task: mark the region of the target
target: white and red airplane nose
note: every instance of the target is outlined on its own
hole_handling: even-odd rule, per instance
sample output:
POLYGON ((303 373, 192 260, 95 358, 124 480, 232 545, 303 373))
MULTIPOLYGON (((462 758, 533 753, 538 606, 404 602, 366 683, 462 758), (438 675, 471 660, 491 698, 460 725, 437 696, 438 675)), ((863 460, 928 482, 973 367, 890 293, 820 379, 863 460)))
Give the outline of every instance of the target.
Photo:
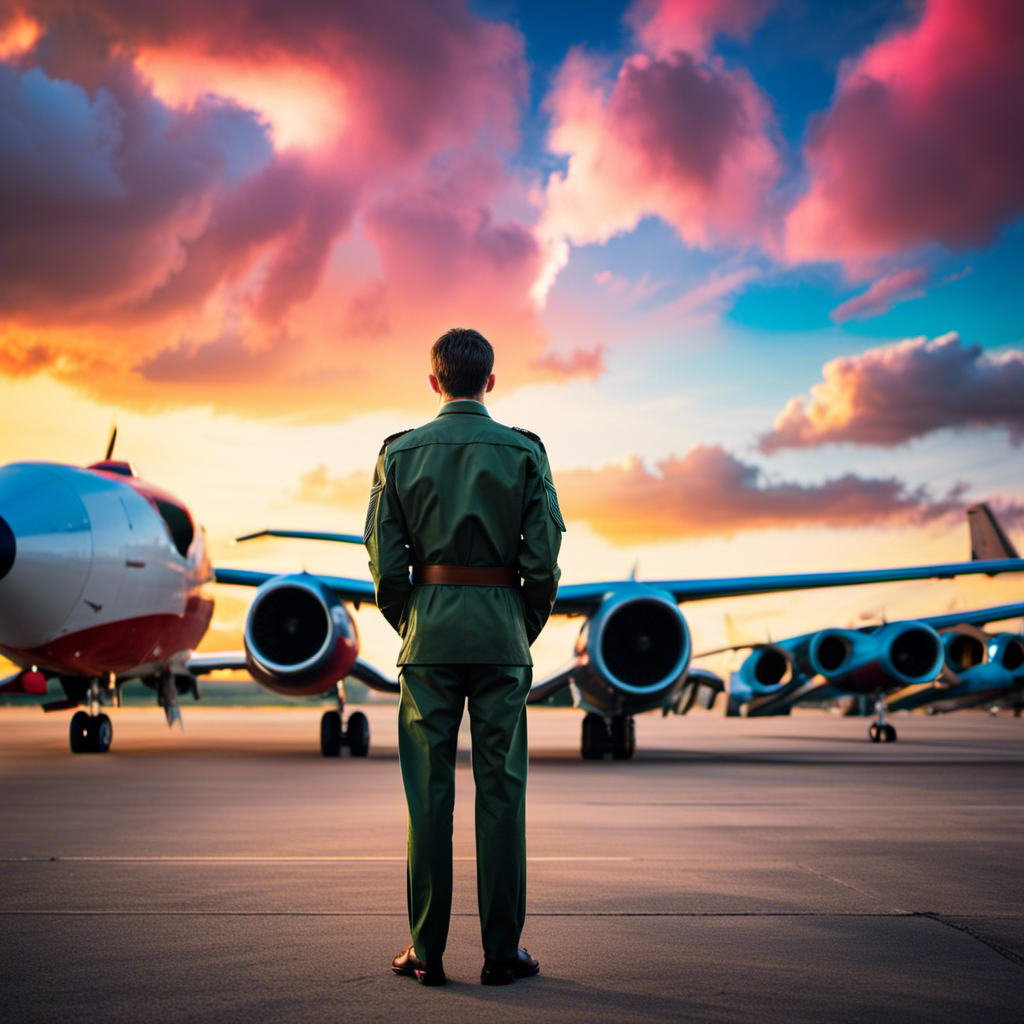
POLYGON ((60 469, 31 464, 15 464, 0 468, 0 643, 10 648, 23 649, 34 647, 56 637, 78 603, 90 571, 92 548, 90 521, 85 507, 72 485, 61 476, 60 469))

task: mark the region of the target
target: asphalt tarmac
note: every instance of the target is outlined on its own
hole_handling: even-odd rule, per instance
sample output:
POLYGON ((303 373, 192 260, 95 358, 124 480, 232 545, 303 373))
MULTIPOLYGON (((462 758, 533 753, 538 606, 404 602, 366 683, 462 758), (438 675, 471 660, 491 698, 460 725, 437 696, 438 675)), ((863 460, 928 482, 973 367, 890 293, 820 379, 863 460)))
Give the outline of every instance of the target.
POLYGON ((711 714, 638 720, 639 753, 633 762, 584 763, 578 756, 579 713, 532 708, 528 835, 529 915, 522 942, 541 960, 541 975, 503 988, 482 988, 474 874, 471 769, 467 752, 460 759, 455 831, 455 900, 445 988, 427 989, 390 973, 389 959, 408 942, 404 906, 405 821, 392 706, 369 707, 373 742, 368 759, 323 760, 317 749, 318 709, 209 709, 185 706, 185 732, 168 732, 158 708, 114 711, 114 748, 106 755, 70 755, 66 715, 44 715, 37 709, 0 709, 0 1021, 427 1022, 847 1022, 1012 1022, 1024 1021, 1024 720, 971 713, 936 718, 899 716, 896 745, 871 745, 865 721, 809 711, 773 720, 726 720, 711 714))

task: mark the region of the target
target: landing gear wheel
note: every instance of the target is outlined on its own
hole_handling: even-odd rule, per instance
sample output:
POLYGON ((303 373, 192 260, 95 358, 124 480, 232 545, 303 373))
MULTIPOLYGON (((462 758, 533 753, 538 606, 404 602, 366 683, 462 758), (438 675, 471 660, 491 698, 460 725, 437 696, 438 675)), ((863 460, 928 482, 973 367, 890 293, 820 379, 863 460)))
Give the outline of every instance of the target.
POLYGON ((322 756, 327 757, 336 757, 340 755, 343 739, 342 722, 340 713, 334 709, 323 713, 320 725, 320 741, 322 756))
POLYGON ((627 760, 633 757, 636 748, 635 721, 632 715, 619 715, 612 718, 610 734, 613 758, 619 760, 627 760))
POLYGON ((882 738, 880 727, 877 723, 872 723, 869 728, 869 737, 872 743, 876 743, 881 742, 882 738))
POLYGON ((345 739, 353 757, 366 757, 370 744, 370 732, 368 720, 365 714, 361 712, 354 712, 349 715, 345 739))
POLYGON ((890 724, 886 724, 882 727, 884 732, 883 742, 896 742, 897 738, 897 733, 894 727, 890 724))
POLYGON ((85 711, 78 711, 72 717, 70 724, 70 748, 74 754, 86 752, 90 749, 89 737, 91 718, 85 711))
POLYGON ((609 737, 607 727, 603 717, 595 713, 586 713, 582 725, 582 731, 581 752, 584 759, 597 760, 603 759, 609 744, 609 737))
POLYGON ((95 752, 106 753, 110 748, 112 741, 112 724, 110 718, 105 714, 101 713, 90 721, 89 731, 90 749, 95 752))

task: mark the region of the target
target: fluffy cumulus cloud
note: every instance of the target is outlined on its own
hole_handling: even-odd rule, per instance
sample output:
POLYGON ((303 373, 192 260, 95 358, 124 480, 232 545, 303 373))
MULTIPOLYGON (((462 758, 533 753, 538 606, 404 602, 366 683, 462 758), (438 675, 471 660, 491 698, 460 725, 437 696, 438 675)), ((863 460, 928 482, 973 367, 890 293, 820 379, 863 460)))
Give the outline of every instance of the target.
POLYGON ((695 53, 706 53, 715 37, 720 34, 727 34, 745 40, 773 5, 774 0, 637 0, 626 13, 626 19, 645 48, 655 56, 662 57, 679 50, 695 53))
POLYGON ((916 23, 873 45, 844 70, 833 106, 813 127, 805 151, 811 188, 789 214, 786 229, 786 248, 791 258, 841 260, 853 265, 931 242, 958 249, 990 242, 1004 225, 1024 212, 1024 21, 1024 5, 1005 0, 926 0, 916 23))
MULTIPOLYGON (((111 400, 146 408, 200 400, 237 412, 281 412, 302 393, 307 414, 334 408, 339 416, 379 402, 389 374, 373 350, 384 343, 398 360, 467 316, 507 344, 505 382, 545 378, 555 371, 541 362, 548 343, 528 294, 544 258, 531 225, 537 214, 524 185, 503 160, 516 144, 527 79, 522 36, 510 25, 475 14, 463 0, 362 0, 325 6, 312 0, 266 6, 235 0, 125 4, 117 0, 0 0, 0 110, 0 326, 11 339, 0 373, 49 373, 111 400), (357 378, 365 384, 353 399, 337 402, 337 385, 357 378)), ((407 399, 400 389, 387 392, 399 405, 407 399)), ((582 360, 578 373, 592 374, 595 366, 582 360)))
POLYGON ((585 520, 599 533, 614 543, 733 535, 746 530, 806 526, 854 527, 880 523, 919 523, 961 508, 959 491, 935 500, 925 490, 910 490, 896 478, 864 478, 851 473, 816 485, 770 480, 759 467, 742 461, 719 446, 696 446, 681 457, 671 457, 649 468, 637 457, 619 465, 557 473, 560 503, 567 518, 585 520))
POLYGON ((760 438, 760 450, 769 453, 785 448, 806 448, 838 442, 893 446, 944 428, 1004 428, 1018 445, 1024 437, 1024 352, 1017 350, 988 355, 980 346, 964 344, 955 332, 932 340, 917 338, 834 360, 823 366, 823 380, 811 388, 809 397, 793 397, 774 423, 774 428, 760 438))
POLYGON ((579 50, 570 52, 546 101, 553 122, 548 143, 553 152, 567 159, 565 170, 553 173, 547 183, 543 230, 548 238, 563 240, 540 284, 547 287, 568 255, 564 244, 603 242, 618 233, 631 230, 646 216, 662 217, 690 245, 706 247, 718 241, 757 241, 765 227, 766 201, 780 170, 769 103, 748 74, 703 53, 703 45, 719 24, 709 15, 758 6, 735 3, 674 4, 644 3, 633 11, 642 40, 653 52, 638 52, 624 61, 612 79, 601 62, 579 50))
POLYGON ((930 274, 926 268, 918 267, 907 269, 881 277, 872 283, 865 291, 842 303, 829 314, 834 322, 841 323, 854 319, 865 319, 883 314, 896 305, 909 299, 921 297, 925 294, 922 285, 929 280, 930 274))

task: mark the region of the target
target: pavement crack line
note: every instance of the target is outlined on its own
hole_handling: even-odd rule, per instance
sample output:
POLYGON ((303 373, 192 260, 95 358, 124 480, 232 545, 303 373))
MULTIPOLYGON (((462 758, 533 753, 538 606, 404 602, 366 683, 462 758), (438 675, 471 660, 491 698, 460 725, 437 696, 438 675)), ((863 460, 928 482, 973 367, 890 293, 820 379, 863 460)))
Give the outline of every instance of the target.
MULTIPOLYGON (((306 918, 406 918, 407 911, 395 911, 211 910, 77 909, 26 909, 22 910, 0 910, 0 917, 90 917, 107 916, 142 917, 283 917, 306 918)), ((721 912, 699 911, 581 911, 575 912, 541 911, 529 913, 529 917, 540 918, 741 918, 882 918, 931 916, 915 913, 792 911, 739 911, 721 912)), ((469 911, 457 912, 453 910, 451 917, 477 918, 478 913, 469 911)))
POLYGON ((889 908, 891 912, 901 915, 913 915, 912 911, 894 906, 884 899, 853 884, 795 861, 793 866, 855 892, 871 900, 889 908))
POLYGON ((968 935, 1019 967, 1024 967, 1024 957, 1012 950, 980 934, 968 926, 947 919, 934 912, 921 912, 918 916, 926 918, 968 935))

